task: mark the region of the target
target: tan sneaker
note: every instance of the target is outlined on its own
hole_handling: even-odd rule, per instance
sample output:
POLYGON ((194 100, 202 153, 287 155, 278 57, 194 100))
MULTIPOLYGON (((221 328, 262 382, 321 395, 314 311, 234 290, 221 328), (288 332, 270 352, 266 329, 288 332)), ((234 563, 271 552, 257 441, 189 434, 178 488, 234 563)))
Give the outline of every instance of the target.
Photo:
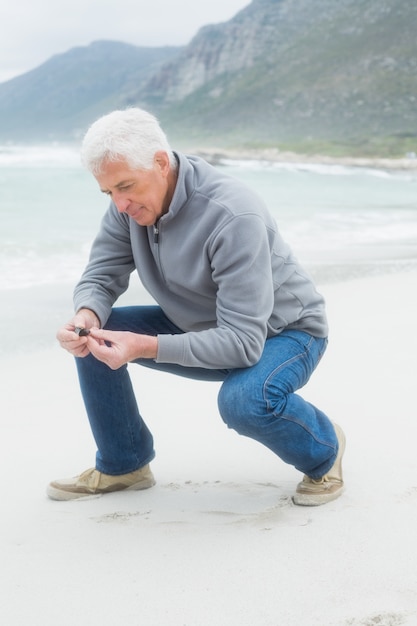
POLYGON ((147 465, 131 473, 115 476, 102 473, 93 468, 87 470, 78 476, 70 479, 59 479, 50 483, 47 488, 47 493, 48 497, 54 500, 71 500, 123 490, 140 490, 152 487, 155 483, 153 475, 148 464, 147 465))
POLYGON ((307 506, 318 506, 334 500, 340 496, 344 490, 344 486, 341 461, 345 450, 346 441, 345 436, 340 426, 334 423, 334 426, 339 444, 339 448, 335 463, 326 475, 318 479, 313 479, 305 475, 303 479, 298 485, 293 500, 295 504, 307 506))

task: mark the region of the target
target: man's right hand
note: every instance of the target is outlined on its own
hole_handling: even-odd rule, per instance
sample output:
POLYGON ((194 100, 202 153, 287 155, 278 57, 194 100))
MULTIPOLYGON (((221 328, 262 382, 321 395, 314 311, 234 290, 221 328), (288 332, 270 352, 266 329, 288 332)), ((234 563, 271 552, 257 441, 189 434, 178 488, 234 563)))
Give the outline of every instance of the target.
POLYGON ((89 309, 81 309, 72 319, 60 329, 58 331, 56 337, 61 346, 71 354, 77 357, 86 357, 90 352, 87 346, 87 336, 79 336, 75 331, 76 328, 84 328, 88 329, 100 327, 100 322, 94 312, 89 309))

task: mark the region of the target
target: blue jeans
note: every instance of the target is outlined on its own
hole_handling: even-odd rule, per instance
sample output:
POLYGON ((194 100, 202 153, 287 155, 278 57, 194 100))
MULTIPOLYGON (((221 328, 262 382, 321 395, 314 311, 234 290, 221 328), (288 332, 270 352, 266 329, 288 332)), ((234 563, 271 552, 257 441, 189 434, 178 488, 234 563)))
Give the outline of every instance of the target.
MULTIPOLYGON (((155 369, 199 380, 223 381, 218 398, 219 411, 225 423, 240 434, 254 439, 268 447, 284 461, 313 478, 320 478, 333 466, 338 450, 338 444, 333 426, 327 416, 294 392, 307 383, 326 348, 327 340, 314 337, 302 331, 288 330, 266 341, 264 351, 258 363, 250 368, 215 370, 185 367, 173 364, 160 364, 148 359, 138 359, 135 363, 155 369)), ((154 457, 153 438, 138 409, 127 366, 114 371, 91 355, 76 360, 82 394, 93 434, 97 445, 96 468, 101 472, 113 475, 128 473, 148 464, 154 457)), ((128 330, 138 333, 154 335, 167 333, 174 334, 183 332, 169 320, 158 306, 115 307, 105 327, 111 330, 128 330)))

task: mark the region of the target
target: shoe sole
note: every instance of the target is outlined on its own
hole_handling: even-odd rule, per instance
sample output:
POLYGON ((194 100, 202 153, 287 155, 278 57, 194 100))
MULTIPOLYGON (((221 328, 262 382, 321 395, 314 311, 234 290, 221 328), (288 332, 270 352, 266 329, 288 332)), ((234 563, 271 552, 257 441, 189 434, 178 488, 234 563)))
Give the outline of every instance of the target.
POLYGON ((319 506, 335 500, 340 496, 341 496, 344 490, 344 485, 341 485, 340 488, 333 492, 328 494, 300 494, 296 493, 292 498, 294 504, 301 506, 319 506))
POLYGON ((156 480, 150 478, 134 484, 126 488, 104 491, 96 493, 88 493, 69 491, 63 489, 55 488, 52 484, 48 485, 46 493, 49 498, 56 501, 67 501, 85 499, 94 499, 112 493, 127 491, 137 491, 147 489, 152 487, 156 484, 156 480))

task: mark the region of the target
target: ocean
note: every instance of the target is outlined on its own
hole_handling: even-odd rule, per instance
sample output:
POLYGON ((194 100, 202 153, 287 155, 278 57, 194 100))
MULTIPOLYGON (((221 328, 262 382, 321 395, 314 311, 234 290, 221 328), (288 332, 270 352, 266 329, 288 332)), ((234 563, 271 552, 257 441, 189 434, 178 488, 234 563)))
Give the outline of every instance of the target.
MULTIPOLYGON (((94 178, 81 168, 77 146, 63 145, 38 146, 0 146, 0 288, 1 300, 0 319, 2 339, 0 357, 55 345, 55 332, 72 314, 72 290, 87 260, 90 246, 108 202, 107 197, 100 193, 94 178)), ((362 276, 413 269, 417 267, 417 171, 388 171, 347 166, 304 163, 276 163, 242 160, 224 160, 217 166, 254 188, 265 200, 274 216, 285 239, 289 242, 298 258, 315 279, 318 286, 362 276)), ((133 275, 130 288, 121 302, 153 302, 133 275)))

